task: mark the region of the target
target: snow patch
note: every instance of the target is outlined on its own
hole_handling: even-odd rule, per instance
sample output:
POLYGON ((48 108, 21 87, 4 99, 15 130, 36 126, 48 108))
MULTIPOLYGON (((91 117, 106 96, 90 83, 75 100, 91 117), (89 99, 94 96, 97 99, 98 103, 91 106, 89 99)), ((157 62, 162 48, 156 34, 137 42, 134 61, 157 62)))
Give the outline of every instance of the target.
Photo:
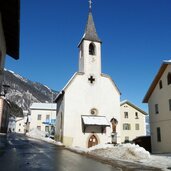
POLYGON ((46 85, 42 85, 45 87, 51 92, 53 91, 46 85))
POLYGON ((63 146, 64 145, 60 142, 58 142, 48 137, 46 132, 38 130, 39 129, 32 129, 30 132, 26 133, 27 136, 33 138, 45 141, 51 143, 55 144, 59 146, 63 146))
POLYGON ((112 144, 108 144, 106 145, 99 145, 92 147, 89 149, 88 150, 90 154, 96 154, 104 157, 111 158, 116 159, 114 158, 128 160, 138 161, 142 159, 149 159, 150 157, 150 153, 143 148, 138 145, 132 144, 123 144, 116 146, 110 145, 112 144))
POLYGON ((127 161, 135 163, 141 163, 142 165, 154 167, 162 169, 164 171, 170 171, 166 168, 171 168, 171 154, 165 155, 150 155, 150 153, 143 148, 138 145, 127 143, 129 144, 122 144, 115 146, 111 144, 101 144, 94 146, 90 148, 72 147, 70 147, 70 149, 79 153, 85 153, 100 157, 112 160, 116 160, 127 161))

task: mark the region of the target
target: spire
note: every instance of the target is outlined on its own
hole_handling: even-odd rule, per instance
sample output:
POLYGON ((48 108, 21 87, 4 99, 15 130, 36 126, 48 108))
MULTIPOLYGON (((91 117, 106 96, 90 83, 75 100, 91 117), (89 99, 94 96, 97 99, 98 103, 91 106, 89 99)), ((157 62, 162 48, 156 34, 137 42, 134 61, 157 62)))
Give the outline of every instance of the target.
POLYGON ((87 23, 83 37, 81 41, 82 43, 82 40, 88 40, 98 42, 102 43, 101 42, 101 41, 97 34, 95 26, 93 19, 92 12, 91 13, 92 9, 92 2, 93 1, 89 0, 89 11, 87 23))

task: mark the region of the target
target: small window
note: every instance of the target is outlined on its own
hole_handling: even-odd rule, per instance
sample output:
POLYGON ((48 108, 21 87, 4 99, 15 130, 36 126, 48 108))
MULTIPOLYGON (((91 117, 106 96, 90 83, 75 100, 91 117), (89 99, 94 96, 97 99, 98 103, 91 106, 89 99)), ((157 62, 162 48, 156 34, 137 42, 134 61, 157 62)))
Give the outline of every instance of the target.
POLYGON ((123 130, 131 130, 131 125, 127 123, 123 124, 123 130))
POLYGON ((162 89, 163 87, 161 79, 159 83, 159 88, 162 89))
POLYGON ((41 116, 42 115, 38 114, 37 120, 41 120, 41 116))
POLYGON ((171 111, 171 99, 169 99, 169 111, 171 111))
POLYGON ((139 119, 138 114, 138 112, 135 112, 135 119, 139 119))
POLYGON ((124 112, 124 118, 128 118, 128 112, 124 112))
POLYGON ((171 84, 171 73, 168 73, 167 78, 168 85, 171 84))
POLYGON ((49 120, 50 119, 50 115, 46 115, 46 120, 49 120))
POLYGON ((45 132, 49 132, 49 126, 45 126, 45 132))
POLYGON ((140 128, 139 124, 135 124, 135 130, 140 130, 140 128))
POLYGON ((159 113, 159 109, 158 104, 155 104, 155 113, 158 114, 159 113))
POLYGON ((95 45, 92 43, 90 43, 89 48, 89 55, 95 55, 95 45))
POLYGON ((161 142, 161 136, 160 127, 157 127, 157 141, 160 142, 161 142))

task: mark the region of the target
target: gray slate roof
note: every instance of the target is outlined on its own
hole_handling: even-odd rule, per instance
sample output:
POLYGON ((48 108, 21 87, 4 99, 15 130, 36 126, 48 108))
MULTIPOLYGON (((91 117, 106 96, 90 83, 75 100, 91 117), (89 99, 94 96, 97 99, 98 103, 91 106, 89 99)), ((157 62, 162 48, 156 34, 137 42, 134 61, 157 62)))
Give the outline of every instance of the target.
POLYGON ((93 19, 92 12, 89 12, 87 23, 84 34, 82 40, 88 40, 97 42, 101 42, 101 41, 97 34, 95 26, 93 19))

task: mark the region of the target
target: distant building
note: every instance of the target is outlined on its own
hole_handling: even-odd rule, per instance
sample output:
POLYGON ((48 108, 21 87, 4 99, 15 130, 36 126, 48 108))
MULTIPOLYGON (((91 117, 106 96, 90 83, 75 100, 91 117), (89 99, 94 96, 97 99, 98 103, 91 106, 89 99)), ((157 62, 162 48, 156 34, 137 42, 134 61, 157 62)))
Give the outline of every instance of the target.
POLYGON ((15 116, 11 116, 9 117, 8 128, 8 132, 15 132, 16 126, 16 117, 15 116))
POLYGON ((54 131, 56 124, 56 112, 57 106, 56 108, 56 103, 33 103, 30 107, 30 121, 29 130, 31 131, 33 129, 38 129, 38 130, 50 133, 54 132, 54 131))
POLYGON ((163 62, 158 72, 150 86, 143 100, 144 103, 148 103, 150 120, 151 134, 152 152, 155 153, 170 153, 171 151, 171 132, 170 134, 171 126, 171 60, 167 60, 169 61, 163 61, 163 62))
POLYGON ((130 102, 126 100, 120 103, 121 110, 120 114, 121 130, 121 142, 126 142, 131 141, 135 138, 137 137, 146 135, 146 127, 145 118, 147 114, 147 113, 142 110, 138 107, 130 102))
POLYGON ((117 141, 120 142, 120 122, 118 122, 118 125, 112 129, 111 121, 116 121, 116 122, 120 120, 120 92, 111 77, 101 73, 101 41, 97 35, 96 30, 93 19, 92 13, 90 9, 84 35, 80 42, 78 46, 79 50, 79 71, 74 74, 73 76, 59 94, 56 99, 57 107, 57 123, 56 134, 57 140, 62 142, 65 146, 71 146, 90 147, 98 144, 111 143, 111 135, 118 137, 117 141))
MULTIPOLYGON (((1 0, 0 3, 0 96, 4 96, 2 87, 3 83, 4 70, 5 58, 6 54, 7 54, 13 58, 15 59, 19 59, 19 30, 20 24, 20 0, 1 0)), ((1 126, 5 124, 5 123, 1 123, 5 120, 2 118, 5 118, 9 115, 6 113, 4 113, 4 107, 2 106, 1 105, 0 116, 0 130, 5 129, 1 126)), ((1 98, 1 104, 5 104, 7 102, 2 102, 3 99, 4 101, 4 98, 1 98)), ((6 129, 8 125, 8 122, 6 122, 7 125, 5 127, 6 129)))
POLYGON ((28 111, 23 111, 23 117, 15 117, 15 132, 18 133, 22 133, 23 134, 27 132, 28 131, 28 127, 30 122, 30 116, 28 111))
POLYGON ((15 131, 16 133, 20 133, 24 134, 25 132, 25 127, 26 123, 25 125, 26 121, 26 117, 16 117, 15 122, 16 120, 16 124, 15 131))

